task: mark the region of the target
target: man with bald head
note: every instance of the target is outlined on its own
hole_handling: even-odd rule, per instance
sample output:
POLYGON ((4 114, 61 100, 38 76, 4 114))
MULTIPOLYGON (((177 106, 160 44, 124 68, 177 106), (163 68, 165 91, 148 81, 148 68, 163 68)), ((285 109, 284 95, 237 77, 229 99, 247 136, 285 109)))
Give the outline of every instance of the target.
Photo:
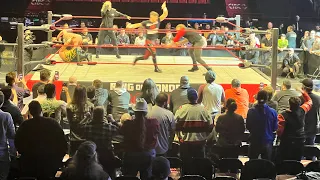
POLYGON ((187 76, 182 76, 180 79, 180 84, 179 88, 178 88, 173 91, 172 92, 170 98, 170 103, 169 101, 170 106, 169 108, 175 115, 175 113, 179 107, 185 104, 189 103, 189 101, 187 97, 187 90, 190 88, 189 79, 187 76))
POLYGON ((175 119, 173 113, 168 110, 167 111, 168 99, 168 95, 164 93, 159 93, 161 94, 158 94, 155 101, 156 105, 152 107, 152 109, 148 114, 147 116, 151 118, 157 119, 160 125, 158 138, 157 142, 156 151, 157 156, 165 156, 174 138, 175 126, 175 119))
POLYGON ((70 101, 74 100, 73 99, 75 88, 76 88, 78 84, 77 83, 77 78, 73 76, 72 76, 68 78, 70 79, 69 80, 67 85, 66 82, 64 86, 66 86, 68 91, 69 96, 68 98, 67 95, 67 94, 65 90, 62 91, 60 95, 60 99, 66 102, 68 101, 68 99, 70 96, 70 101))

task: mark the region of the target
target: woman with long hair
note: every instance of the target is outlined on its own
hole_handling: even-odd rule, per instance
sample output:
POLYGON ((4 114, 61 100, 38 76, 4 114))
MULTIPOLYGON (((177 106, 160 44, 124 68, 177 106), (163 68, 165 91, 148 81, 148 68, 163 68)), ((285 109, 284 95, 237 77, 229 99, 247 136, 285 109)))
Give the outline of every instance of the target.
POLYGON ((75 89, 74 93, 74 97, 71 103, 67 105, 67 118, 69 122, 70 128, 70 141, 71 149, 70 147, 71 152, 69 153, 73 154, 78 147, 84 140, 84 134, 83 125, 89 122, 89 121, 91 117, 94 106, 91 102, 88 101, 87 96, 86 88, 84 86, 78 85, 75 89))
POLYGON ((121 131, 124 137, 124 147, 125 153, 123 165, 123 174, 125 175, 136 176, 137 172, 140 172, 140 176, 142 180, 147 179, 151 177, 151 168, 152 160, 156 154, 155 149, 157 142, 157 137, 159 133, 159 122, 155 119, 150 119, 146 117, 148 111, 147 102, 142 98, 137 98, 136 106, 132 109, 135 111, 135 116, 134 120, 129 121, 125 121, 121 129, 121 131))
POLYGON ((147 79, 143 82, 143 85, 141 89, 141 94, 142 92, 141 98, 144 98, 147 103, 147 104, 151 104, 152 106, 155 105, 155 100, 157 96, 159 93, 159 91, 155 83, 152 79, 149 78, 147 79))
POLYGON ((63 171, 60 177, 63 180, 110 180, 110 178, 108 174, 104 171, 102 167, 98 162, 97 154, 96 150, 97 148, 95 143, 90 141, 86 141, 80 145, 77 151, 67 166, 67 168, 63 170, 63 171))
POLYGON ((244 120, 242 116, 234 112, 237 110, 237 104, 235 100, 231 98, 229 98, 226 103, 226 113, 218 117, 215 129, 218 134, 219 132, 219 137, 217 142, 218 146, 222 147, 223 151, 220 154, 220 156, 225 157, 238 157, 238 152, 234 150, 236 149, 240 149, 243 134, 244 134, 245 129, 244 120))

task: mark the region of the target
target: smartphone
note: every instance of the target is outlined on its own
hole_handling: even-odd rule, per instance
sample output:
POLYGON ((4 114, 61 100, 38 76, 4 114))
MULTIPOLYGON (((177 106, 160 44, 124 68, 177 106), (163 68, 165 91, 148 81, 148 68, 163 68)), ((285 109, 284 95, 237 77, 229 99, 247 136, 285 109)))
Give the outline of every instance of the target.
POLYGON ((20 82, 23 78, 23 74, 19 74, 18 78, 20 82))
POLYGON ((59 71, 55 71, 54 79, 57 80, 59 80, 59 71))

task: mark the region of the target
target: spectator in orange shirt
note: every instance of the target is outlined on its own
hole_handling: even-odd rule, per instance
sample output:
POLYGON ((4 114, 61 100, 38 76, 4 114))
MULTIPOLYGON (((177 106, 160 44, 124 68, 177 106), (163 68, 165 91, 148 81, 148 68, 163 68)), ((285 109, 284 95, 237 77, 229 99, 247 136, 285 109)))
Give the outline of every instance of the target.
POLYGON ((240 115, 244 118, 246 118, 249 107, 249 97, 248 93, 246 89, 241 88, 241 84, 239 80, 237 79, 233 79, 231 83, 232 87, 231 89, 227 89, 225 92, 225 95, 226 99, 233 98, 231 99, 235 99, 238 108, 235 112, 235 113, 240 115))

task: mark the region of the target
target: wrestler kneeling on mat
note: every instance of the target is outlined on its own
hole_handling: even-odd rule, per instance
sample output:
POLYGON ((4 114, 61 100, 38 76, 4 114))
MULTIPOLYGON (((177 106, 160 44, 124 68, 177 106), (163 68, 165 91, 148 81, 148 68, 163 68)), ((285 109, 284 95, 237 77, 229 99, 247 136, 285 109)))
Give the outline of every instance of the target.
MULTIPOLYGON (((60 48, 59 53, 60 58, 65 62, 76 62, 80 63, 82 61, 88 61, 88 62, 92 60, 92 54, 88 53, 85 52, 80 46, 82 43, 82 39, 81 35, 76 34, 72 33, 64 32, 63 36, 62 34, 64 41, 65 41, 63 46, 60 48)), ((58 36, 59 37, 60 33, 58 36)), ((82 64, 77 64, 80 65, 82 64)))
POLYGON ((127 28, 136 28, 143 27, 145 28, 147 32, 145 45, 147 46, 147 50, 145 52, 144 56, 136 58, 133 63, 135 65, 137 61, 142 60, 147 60, 151 55, 155 69, 153 71, 161 73, 162 71, 158 68, 156 58, 156 50, 153 46, 157 45, 156 44, 156 40, 158 39, 158 31, 160 26, 160 22, 164 20, 168 15, 168 10, 166 6, 166 2, 164 2, 161 7, 163 11, 163 13, 159 18, 159 14, 157 12, 153 11, 150 12, 150 16, 149 20, 144 21, 140 23, 132 24, 128 23, 127 28))
POLYGON ((194 29, 188 28, 186 28, 186 26, 182 24, 180 24, 176 26, 177 34, 173 40, 174 41, 173 45, 181 45, 186 43, 189 42, 192 44, 192 48, 188 50, 193 62, 193 67, 189 70, 187 71, 192 72, 199 70, 198 65, 197 67, 197 62, 199 63, 209 71, 210 70, 212 70, 201 57, 202 53, 202 48, 206 43, 204 39, 200 36, 198 32, 197 33, 194 29), (184 39, 180 41, 180 40, 183 36, 184 38, 184 39))

